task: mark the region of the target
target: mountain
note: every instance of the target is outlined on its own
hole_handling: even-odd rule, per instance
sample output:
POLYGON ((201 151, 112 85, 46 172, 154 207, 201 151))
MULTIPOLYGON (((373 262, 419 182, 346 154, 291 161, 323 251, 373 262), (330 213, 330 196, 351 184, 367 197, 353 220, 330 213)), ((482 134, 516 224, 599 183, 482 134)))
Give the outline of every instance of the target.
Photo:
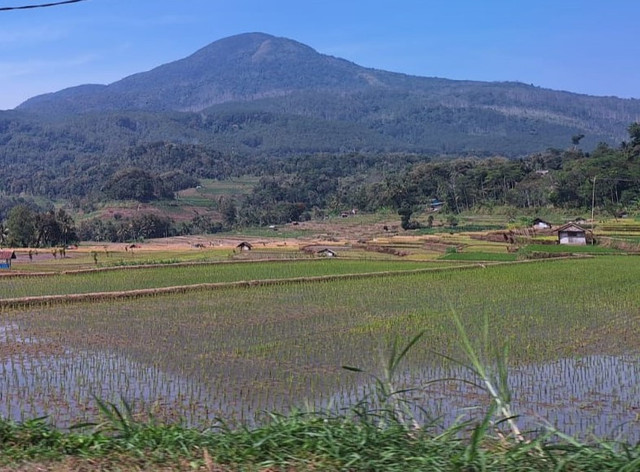
MULTIPOLYGON (((351 151, 372 152, 404 151, 434 154, 521 155, 553 147, 566 148, 574 135, 584 134, 583 146, 589 148, 602 141, 616 145, 625 138, 628 125, 640 117, 640 100, 590 96, 550 90, 520 83, 464 81, 412 76, 362 67, 345 60, 321 54, 298 42, 261 33, 247 33, 216 41, 185 58, 123 79, 108 85, 84 85, 32 98, 17 107, 12 119, 39 120, 48 131, 52 147, 56 147, 56 136, 74 134, 80 144, 83 139, 96 149, 116 151, 119 143, 130 144, 158 140, 206 145, 222 151, 243 154, 284 154, 351 151), (88 128, 84 123, 100 123, 109 133, 102 133, 99 125, 88 128)), ((0 147, 4 141, 0 125, 0 147)))
POLYGON ((309 47, 297 42, 260 33, 250 33, 219 40, 203 48, 187 58, 163 65, 147 72, 136 74, 107 86, 90 85, 70 88, 57 93, 40 96, 26 101, 19 109, 68 113, 114 110, 191 111, 200 111, 212 105, 235 101, 247 101, 270 97, 281 97, 297 91, 312 90, 318 92, 351 93, 364 90, 370 86, 365 69, 347 61, 319 54, 309 47))

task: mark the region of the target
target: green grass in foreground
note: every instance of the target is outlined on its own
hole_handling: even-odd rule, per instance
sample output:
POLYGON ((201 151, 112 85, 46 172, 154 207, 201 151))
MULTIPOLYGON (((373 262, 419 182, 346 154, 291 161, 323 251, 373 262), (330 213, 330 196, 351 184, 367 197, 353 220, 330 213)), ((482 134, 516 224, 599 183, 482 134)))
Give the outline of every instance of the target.
POLYGON ((90 432, 63 432, 50 427, 41 419, 19 424, 0 420, 0 464, 6 470, 199 470, 217 471, 238 470, 273 470, 290 471, 313 470, 387 471, 635 471, 640 467, 640 446, 595 442, 587 445, 571 438, 540 436, 521 442, 508 437, 502 439, 483 423, 459 425, 437 435, 429 429, 409 429, 399 422, 391 422, 382 427, 373 417, 307 415, 298 413, 287 416, 274 416, 269 424, 255 429, 243 428, 233 430, 222 428, 204 432, 175 425, 160 425, 130 421, 125 415, 112 430, 103 428, 90 432))

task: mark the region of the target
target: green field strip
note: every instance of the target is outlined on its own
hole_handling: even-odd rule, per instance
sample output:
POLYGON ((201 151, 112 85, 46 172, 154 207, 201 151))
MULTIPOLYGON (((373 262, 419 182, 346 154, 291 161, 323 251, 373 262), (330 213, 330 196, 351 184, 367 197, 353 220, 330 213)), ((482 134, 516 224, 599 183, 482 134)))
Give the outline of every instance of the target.
POLYGON ((377 260, 305 260, 240 261, 209 263, 182 263, 167 265, 130 266, 70 271, 63 273, 50 273, 34 276, 27 274, 0 277, 0 299, 47 295, 62 295, 70 293, 82 293, 122 291, 204 283, 227 282, 246 280, 290 278, 298 277, 413 269, 446 265, 424 262, 377 260))
MULTIPOLYGON (((29 296, 0 299, 0 310, 15 309, 37 306, 86 302, 97 302, 111 300, 132 299, 146 297, 231 288, 245 288, 263 286, 326 282, 340 280, 376 278, 412 275, 431 272, 454 271, 486 268, 486 265, 473 264, 469 265, 456 264, 455 266, 423 268, 418 269, 340 274, 272 279, 263 279, 241 280, 230 282, 203 283, 129 290, 79 293, 69 293, 56 295, 29 296)), ((518 262, 495 263, 491 265, 535 262, 533 261, 520 261, 518 262)))

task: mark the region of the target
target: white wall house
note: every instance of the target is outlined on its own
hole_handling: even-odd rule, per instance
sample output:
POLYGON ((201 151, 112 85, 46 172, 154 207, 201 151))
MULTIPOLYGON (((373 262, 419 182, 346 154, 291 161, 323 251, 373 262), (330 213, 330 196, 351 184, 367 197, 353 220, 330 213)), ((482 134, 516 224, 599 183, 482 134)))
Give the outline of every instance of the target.
POLYGON ((574 223, 569 223, 557 229, 558 237, 558 244, 577 245, 587 245, 586 236, 586 230, 579 226, 574 223))

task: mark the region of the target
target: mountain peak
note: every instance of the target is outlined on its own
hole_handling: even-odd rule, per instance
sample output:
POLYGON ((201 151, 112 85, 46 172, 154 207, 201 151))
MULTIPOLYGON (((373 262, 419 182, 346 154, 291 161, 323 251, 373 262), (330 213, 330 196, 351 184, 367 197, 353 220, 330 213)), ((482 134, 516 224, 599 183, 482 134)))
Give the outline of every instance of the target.
POLYGON ((260 98, 286 95, 295 91, 342 90, 349 88, 370 86, 371 79, 364 80, 362 71, 367 70, 350 62, 321 54, 310 47, 296 41, 263 33, 245 33, 218 40, 204 47, 187 57, 123 79, 107 86, 89 97, 81 86, 64 90, 64 101, 59 92, 33 98, 23 103, 19 108, 43 112, 76 113, 111 110, 155 110, 198 111, 213 105, 233 101, 246 101, 260 98))
POLYGON ((248 65, 268 61, 278 61, 283 62, 294 59, 299 60, 308 60, 320 57, 325 57, 310 47, 296 41, 286 38, 278 37, 263 33, 244 33, 218 40, 200 49, 190 56, 180 61, 176 61, 177 64, 205 59, 216 63, 222 61, 228 64, 239 64, 248 65))
POLYGON ((257 32, 253 33, 244 33, 228 37, 215 41, 195 52, 191 57, 205 55, 216 55, 223 54, 227 56, 245 56, 254 54, 261 50, 263 53, 268 51, 277 52, 282 50, 311 52, 316 53, 312 48, 296 41, 286 38, 278 37, 264 33, 257 32))

